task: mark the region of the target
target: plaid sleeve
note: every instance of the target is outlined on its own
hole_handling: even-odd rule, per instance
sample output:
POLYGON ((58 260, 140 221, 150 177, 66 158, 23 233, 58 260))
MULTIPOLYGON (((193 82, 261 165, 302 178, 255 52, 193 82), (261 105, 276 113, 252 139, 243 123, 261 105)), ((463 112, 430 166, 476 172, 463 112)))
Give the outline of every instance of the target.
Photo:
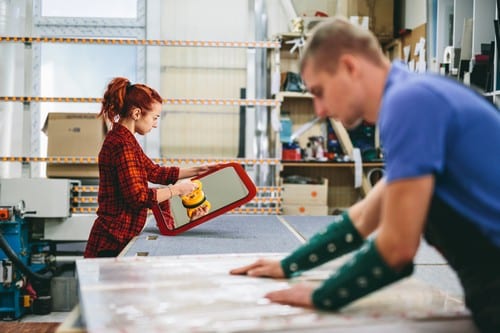
POLYGON ((157 203, 156 190, 148 188, 148 179, 146 171, 142 163, 142 159, 138 155, 134 146, 132 145, 119 145, 115 151, 115 159, 118 182, 120 189, 120 193, 123 197, 123 201, 127 203, 130 207, 138 209, 145 208, 150 208, 157 203))
POLYGON ((141 157, 144 166, 146 170, 149 181, 156 184, 161 184, 166 185, 176 183, 179 177, 179 167, 163 167, 159 165, 154 163, 147 155, 142 152, 141 157))

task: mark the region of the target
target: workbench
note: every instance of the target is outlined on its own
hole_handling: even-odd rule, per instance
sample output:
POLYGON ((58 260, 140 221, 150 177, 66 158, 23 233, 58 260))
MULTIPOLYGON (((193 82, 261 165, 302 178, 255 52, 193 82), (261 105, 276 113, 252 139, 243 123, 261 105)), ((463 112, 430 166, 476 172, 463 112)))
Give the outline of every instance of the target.
POLYGON ((462 291, 455 275, 440 255, 423 242, 415 261, 416 267, 414 275, 378 291, 334 313, 294 307, 271 303, 262 296, 267 292, 284 288, 301 280, 318 284, 340 265, 344 258, 333 261, 291 280, 279 280, 228 275, 229 270, 252 262, 259 257, 281 258, 331 222, 332 216, 315 217, 267 215, 263 216, 226 214, 177 236, 162 236, 156 228, 154 220, 150 219, 142 234, 134 239, 118 258, 82 260, 77 262, 82 320, 88 332, 318 332, 461 332, 477 332, 463 303, 462 291))

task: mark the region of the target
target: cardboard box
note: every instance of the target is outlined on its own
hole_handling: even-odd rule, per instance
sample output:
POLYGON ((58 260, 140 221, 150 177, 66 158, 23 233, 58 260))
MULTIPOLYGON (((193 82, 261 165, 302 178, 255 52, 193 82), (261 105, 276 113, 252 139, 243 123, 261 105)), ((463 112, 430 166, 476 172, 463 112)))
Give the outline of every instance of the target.
POLYGON ((283 215, 297 215, 318 216, 325 216, 329 214, 328 210, 328 206, 324 205, 284 205, 282 206, 283 210, 283 215))
POLYGON ((363 17, 368 18, 368 27, 377 37, 381 42, 383 44, 390 42, 394 37, 394 0, 374 0, 370 1, 364 0, 337 0, 337 10, 336 15, 344 16, 356 22, 356 16, 359 24, 363 21, 363 17))
POLYGON ((325 206, 327 205, 328 193, 328 179, 323 177, 323 184, 292 184, 284 183, 283 186, 283 194, 282 192, 283 205, 301 205, 306 206, 310 205, 325 206))
POLYGON ((382 43, 386 43, 390 41, 394 38, 394 0, 375 0, 371 1, 361 0, 355 1, 348 1, 347 10, 347 17, 357 16, 362 17, 364 16, 369 18, 369 28, 377 37, 382 43))
MULTIPOLYGON (((101 118, 97 118, 97 114, 93 113, 49 113, 47 117, 42 130, 48 137, 47 157, 62 157, 66 156, 75 157, 90 157, 97 158, 106 133, 106 127, 101 118)), ((47 177, 51 178, 98 178, 99 175, 97 163, 90 164, 86 163, 66 163, 62 164, 52 163, 48 163, 46 173, 47 177)))

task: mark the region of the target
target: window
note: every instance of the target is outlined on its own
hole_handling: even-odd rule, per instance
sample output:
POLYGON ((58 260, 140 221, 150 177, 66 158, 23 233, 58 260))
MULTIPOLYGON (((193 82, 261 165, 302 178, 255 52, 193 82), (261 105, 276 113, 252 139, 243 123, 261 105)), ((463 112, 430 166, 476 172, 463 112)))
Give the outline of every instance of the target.
POLYGON ((81 18, 85 17, 102 18, 137 18, 137 0, 88 0, 84 1, 66 0, 41 0, 41 16, 46 17, 77 17, 81 18))

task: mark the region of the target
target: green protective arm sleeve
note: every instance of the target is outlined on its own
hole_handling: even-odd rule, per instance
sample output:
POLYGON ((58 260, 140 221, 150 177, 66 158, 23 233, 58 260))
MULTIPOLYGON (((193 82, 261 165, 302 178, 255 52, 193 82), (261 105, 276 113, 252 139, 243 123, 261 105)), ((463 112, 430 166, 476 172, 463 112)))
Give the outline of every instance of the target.
POLYGON ((332 223, 324 230, 314 236, 307 242, 281 261, 281 266, 287 278, 298 274, 303 271, 313 268, 354 250, 361 246, 363 239, 353 224, 346 211, 340 216, 339 220, 332 223))
POLYGON ((312 296, 315 307, 326 310, 334 310, 341 307, 387 285, 412 274, 413 270, 413 263, 409 264, 400 271, 398 273, 388 266, 380 255, 376 247, 374 240, 368 240, 358 252, 333 275, 314 291, 312 296))

